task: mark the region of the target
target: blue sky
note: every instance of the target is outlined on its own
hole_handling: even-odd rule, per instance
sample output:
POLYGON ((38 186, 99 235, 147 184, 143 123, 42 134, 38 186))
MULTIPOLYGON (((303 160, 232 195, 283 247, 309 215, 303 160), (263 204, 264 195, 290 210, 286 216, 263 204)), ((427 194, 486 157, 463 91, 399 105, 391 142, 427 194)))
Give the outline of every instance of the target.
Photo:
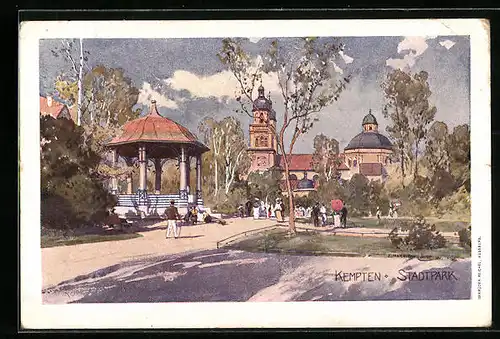
MULTIPOLYGON (((308 153, 312 151, 312 140, 316 134, 321 133, 339 140, 341 148, 345 147, 351 138, 361 131, 361 119, 371 109, 378 120, 380 130, 385 133, 386 122, 381 112, 384 102, 381 84, 388 72, 395 68, 401 68, 416 72, 425 69, 429 74, 429 82, 432 93, 431 101, 437 108, 436 120, 445 121, 450 127, 469 122, 470 117, 469 98, 470 74, 470 45, 468 36, 406 37, 338 37, 339 41, 345 44, 344 54, 336 62, 339 76, 353 74, 353 79, 336 103, 324 109, 318 116, 320 120, 307 135, 303 136, 297 143, 294 153, 308 153)), ((194 38, 186 39, 84 39, 84 48, 90 52, 88 68, 99 65, 124 69, 126 75, 141 92, 139 107, 147 105, 151 99, 156 99, 161 114, 179 122, 195 132, 199 121, 207 116, 224 117, 232 114, 240 118, 247 134, 250 120, 246 115, 239 115, 233 111, 238 105, 234 98, 234 79, 223 67, 216 55, 221 46, 221 38, 205 39, 194 38)), ((60 39, 40 40, 40 93, 45 94, 54 93, 54 80, 59 74, 70 72, 69 61, 51 54, 51 49, 61 45, 60 39)), ((244 49, 254 56, 264 53, 272 39, 260 39, 245 40, 244 49)), ((276 86, 271 78, 264 82, 266 93, 270 90, 279 121, 283 110, 276 86)))

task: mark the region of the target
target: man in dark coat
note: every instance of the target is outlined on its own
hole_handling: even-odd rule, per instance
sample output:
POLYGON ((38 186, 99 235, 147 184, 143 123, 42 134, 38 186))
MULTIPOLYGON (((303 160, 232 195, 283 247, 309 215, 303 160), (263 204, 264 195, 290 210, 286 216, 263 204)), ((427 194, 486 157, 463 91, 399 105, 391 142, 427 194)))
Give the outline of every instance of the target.
POLYGON ((344 229, 346 227, 347 221, 347 213, 348 213, 347 209, 345 205, 344 204, 340 212, 340 217, 341 225, 344 229))
POLYGON ((313 220, 313 223, 315 227, 319 227, 320 208, 320 207, 318 203, 315 203, 314 207, 313 205, 311 216, 313 220))
POLYGON ((167 219, 167 225, 166 238, 169 238, 171 233, 173 233, 176 239, 179 235, 177 221, 181 218, 179 214, 178 210, 175 206, 175 201, 172 200, 169 207, 165 210, 165 214, 167 219))

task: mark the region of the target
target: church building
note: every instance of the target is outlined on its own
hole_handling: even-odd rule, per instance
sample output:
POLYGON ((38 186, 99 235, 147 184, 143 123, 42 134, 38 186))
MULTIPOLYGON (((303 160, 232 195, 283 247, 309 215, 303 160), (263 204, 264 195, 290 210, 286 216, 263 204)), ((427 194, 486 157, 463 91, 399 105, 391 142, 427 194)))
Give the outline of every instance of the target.
MULTIPOLYGON (((339 157, 343 160, 338 169, 340 178, 348 180, 356 173, 360 173, 373 180, 384 180, 386 176, 385 166, 390 164, 390 156, 392 152, 392 145, 388 138, 378 132, 378 123, 371 111, 362 120, 362 132, 355 136, 344 149, 344 153, 339 153, 339 157)), ((264 88, 262 84, 258 89, 258 96, 253 103, 253 120, 249 128, 249 136, 250 142, 248 150, 251 160, 249 172, 262 172, 276 166, 283 171, 282 190, 286 191, 286 184, 284 176, 284 159, 278 152, 276 129, 276 113, 273 108, 271 100, 264 95, 264 88)), ((290 177, 294 194, 305 195, 317 188, 319 176, 313 169, 313 154, 292 154, 289 167, 290 177)))

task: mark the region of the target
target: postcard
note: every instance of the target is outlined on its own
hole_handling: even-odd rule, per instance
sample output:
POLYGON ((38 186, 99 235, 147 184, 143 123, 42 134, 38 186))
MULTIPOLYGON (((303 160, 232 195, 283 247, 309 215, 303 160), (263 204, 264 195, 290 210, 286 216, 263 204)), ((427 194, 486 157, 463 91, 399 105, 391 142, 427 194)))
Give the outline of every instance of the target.
POLYGON ((386 20, 150 21, 121 21, 21 22, 19 34, 20 110, 20 192, 21 202, 20 257, 21 324, 24 329, 239 328, 484 327, 491 325, 491 245, 490 86, 489 22, 481 19, 386 20))

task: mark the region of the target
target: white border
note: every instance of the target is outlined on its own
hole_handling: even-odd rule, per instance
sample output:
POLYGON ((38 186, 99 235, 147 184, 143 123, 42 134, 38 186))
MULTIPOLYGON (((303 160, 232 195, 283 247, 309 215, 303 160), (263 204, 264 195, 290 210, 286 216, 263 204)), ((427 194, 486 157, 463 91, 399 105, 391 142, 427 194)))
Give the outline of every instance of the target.
POLYGON ((422 20, 297 20, 275 21, 186 21, 44 22, 23 22, 20 28, 20 82, 21 232, 21 321, 24 328, 36 329, 75 328, 226 328, 249 327, 254 328, 283 327, 421 327, 489 326, 491 322, 491 243, 490 92, 489 26, 486 20, 474 19, 426 19, 422 20), (40 203, 38 95, 39 61, 39 38, 143 38, 252 36, 264 37, 319 36, 395 36, 403 36, 469 35, 471 46, 471 164, 473 245, 481 236, 482 248, 481 300, 477 300, 477 253, 475 246, 472 254, 473 276, 473 299, 465 301, 405 301, 246 303, 193 303, 41 305, 41 257, 39 227, 40 203))

